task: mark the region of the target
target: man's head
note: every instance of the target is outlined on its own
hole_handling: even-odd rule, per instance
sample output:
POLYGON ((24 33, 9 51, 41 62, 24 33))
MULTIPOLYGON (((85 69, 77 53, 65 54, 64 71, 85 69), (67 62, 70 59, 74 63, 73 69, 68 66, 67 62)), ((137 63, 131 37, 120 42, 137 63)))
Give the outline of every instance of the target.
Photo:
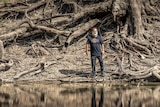
POLYGON ((96 27, 92 28, 92 34, 95 38, 96 37, 98 36, 98 31, 96 27))

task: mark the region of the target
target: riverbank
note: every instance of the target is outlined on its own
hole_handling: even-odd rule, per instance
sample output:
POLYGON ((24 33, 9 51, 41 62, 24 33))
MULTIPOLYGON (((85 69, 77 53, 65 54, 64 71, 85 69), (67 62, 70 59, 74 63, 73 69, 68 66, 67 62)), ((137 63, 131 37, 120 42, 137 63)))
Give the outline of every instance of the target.
MULTIPOLYGON (((74 47, 78 49, 74 51, 68 48, 67 51, 63 52, 63 50, 59 51, 58 48, 48 48, 48 49, 50 53, 46 55, 33 57, 35 56, 31 55, 28 55, 26 52, 32 47, 28 46, 23 46, 16 44, 5 48, 5 58, 10 59, 12 59, 14 63, 12 67, 9 70, 0 72, 0 78, 5 82, 24 81, 28 82, 35 81, 60 81, 67 78, 70 79, 75 77, 76 78, 88 79, 90 75, 91 69, 90 60, 85 54, 85 53, 84 49, 80 50, 79 51, 78 47, 74 47), (50 64, 44 69, 38 69, 38 66, 39 63, 45 63, 50 64), (37 68, 37 69, 34 70, 30 72, 25 73, 24 75, 20 75, 22 72, 29 71, 34 68, 37 68), (19 78, 15 78, 18 74, 19 76, 17 77, 19 78)), ((99 68, 97 64, 97 70, 99 68)))
POLYGON ((134 81, 142 82, 140 81, 159 82, 160 80, 160 33, 159 29, 160 23, 158 7, 160 6, 158 1, 150 2, 148 1, 139 3, 138 1, 131 2, 122 0, 88 1, 86 2, 82 0, 81 3, 74 0, 68 1, 55 1, 33 0, 20 0, 22 1, 15 0, 10 2, 5 0, 0 2, 0 55, 0 79, 4 82, 28 82, 49 81, 72 82, 97 82, 120 81, 125 81, 129 82, 134 81), (97 60, 97 67, 96 65, 97 77, 96 79, 90 78, 91 66, 90 57, 85 56, 85 51, 86 39, 90 32, 90 29, 95 26, 98 28, 104 41, 105 48, 104 65, 105 77, 101 78, 99 75, 99 64, 97 60), (141 5, 145 8, 140 9, 141 5), (116 11, 118 7, 119 12, 116 11))
MULTIPOLYGON (((111 53, 113 52, 111 51, 106 51, 104 59, 105 73, 106 74, 104 78, 100 77, 100 72, 98 60, 97 61, 96 70, 97 68, 97 75, 96 79, 92 79, 90 76, 91 70, 91 66, 90 57, 85 56, 85 41, 81 46, 77 45, 76 44, 71 47, 69 47, 66 49, 59 50, 58 48, 45 48, 50 52, 46 55, 40 55, 34 56, 34 54, 27 54, 28 50, 29 50, 33 47, 29 46, 24 46, 20 44, 17 43, 12 45, 5 48, 5 58, 7 59, 11 59, 14 63, 12 67, 5 71, 0 71, 0 79, 4 82, 14 82, 18 81, 25 82, 54 81, 69 82, 97 82, 118 81, 132 81, 138 80, 136 81, 141 81, 141 79, 139 78, 134 78, 134 76, 128 74, 133 72, 128 68, 125 68, 125 72, 123 72, 118 68, 120 68, 116 58, 117 58, 118 54, 111 53), (42 69, 41 67, 40 63, 41 65, 42 63, 42 69)), ((156 62, 159 61, 160 57, 156 56, 157 57, 151 57, 143 59, 143 60, 138 57, 133 57, 136 59, 134 60, 138 60, 144 65, 139 65, 139 68, 140 67, 151 71, 155 69, 150 69, 159 63, 156 62), (151 65, 149 66, 146 65, 151 65)), ((127 66, 126 65, 129 62, 123 62, 123 66, 127 66)), ((156 77, 155 80, 153 78, 151 81, 156 81, 156 77)), ((4 65, 3 64, 2 62, 0 66, 4 65)), ((150 79, 146 79, 149 80, 150 82, 150 79)), ((144 80, 143 78, 142 81, 144 80)))

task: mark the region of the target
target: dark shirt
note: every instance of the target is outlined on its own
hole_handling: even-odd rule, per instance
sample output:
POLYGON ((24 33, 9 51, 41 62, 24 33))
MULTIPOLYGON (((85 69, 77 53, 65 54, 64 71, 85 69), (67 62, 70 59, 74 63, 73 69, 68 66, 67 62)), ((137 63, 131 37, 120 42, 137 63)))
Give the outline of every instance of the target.
POLYGON ((101 46, 103 43, 103 41, 100 35, 99 35, 96 37, 95 37, 91 35, 88 36, 87 44, 90 44, 91 56, 101 56, 101 46))

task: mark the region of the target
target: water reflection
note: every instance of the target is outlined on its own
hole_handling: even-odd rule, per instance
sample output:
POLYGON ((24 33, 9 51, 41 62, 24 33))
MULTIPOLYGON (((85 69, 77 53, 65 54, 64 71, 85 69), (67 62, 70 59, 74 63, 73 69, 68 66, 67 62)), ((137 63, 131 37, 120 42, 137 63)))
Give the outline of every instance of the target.
POLYGON ((150 86, 140 86, 140 89, 135 86, 126 86, 122 85, 102 84, 15 84, 17 85, 9 84, 3 84, 0 88, 0 107, 160 107, 160 87, 158 84, 150 86))
MULTIPOLYGON (((96 107, 96 88, 94 86, 92 89, 92 100, 91 107, 96 107)), ((104 95, 104 89, 102 87, 100 90, 100 95, 99 106, 97 107, 103 107, 104 95)))

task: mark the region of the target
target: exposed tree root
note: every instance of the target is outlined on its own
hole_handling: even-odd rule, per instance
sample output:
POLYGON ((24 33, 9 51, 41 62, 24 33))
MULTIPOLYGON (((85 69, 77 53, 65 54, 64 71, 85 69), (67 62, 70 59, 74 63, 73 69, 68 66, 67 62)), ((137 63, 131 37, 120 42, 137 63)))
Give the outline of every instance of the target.
POLYGON ((55 63, 56 62, 48 62, 46 63, 40 63, 34 67, 29 70, 23 71, 22 72, 15 75, 14 78, 16 80, 23 76, 32 72, 34 72, 33 75, 39 74, 40 73, 46 70, 44 69, 51 65, 55 63))
POLYGON ((4 59, 0 61, 0 72, 3 71, 1 72, 6 71, 7 71, 12 67, 14 63, 13 60, 4 60, 4 59))
POLYGON ((88 31, 91 30, 89 29, 93 27, 97 24, 99 23, 97 22, 101 22, 97 19, 93 19, 95 20, 91 20, 83 25, 82 26, 80 29, 74 31, 69 37, 66 42, 69 46, 70 43, 73 39, 78 37, 84 34, 88 31))
MULTIPOLYGON (((53 0, 46 1, 42 0, 33 2, 25 1, 18 1, 12 4, 9 3, 4 6, 0 5, 0 24, 0 59, 3 60, 10 55, 6 56, 4 49, 5 48, 10 46, 7 44, 13 45, 13 43, 29 47, 23 52, 27 52, 25 54, 33 56, 32 58, 38 58, 44 55, 44 57, 49 57, 49 55, 53 55, 58 51, 61 55, 68 53, 79 55, 83 55, 84 46, 86 42, 85 38, 89 34, 92 27, 98 27, 103 38, 104 39, 106 56, 105 54, 106 65, 114 65, 109 68, 113 70, 108 72, 115 78, 132 80, 137 79, 143 79, 152 78, 160 80, 159 63, 160 63, 159 58, 160 49, 159 45, 160 40, 159 35, 159 21, 160 11, 159 7, 160 5, 158 1, 152 0, 153 1, 145 0, 141 1, 137 0, 116 0, 88 1, 88 3, 82 0, 79 3, 77 0, 73 0, 67 1, 68 0, 52 1, 53 0)), ((29 73, 34 72, 33 74, 41 73, 45 68, 47 62, 43 62, 32 68, 21 73, 16 75, 14 78, 17 79, 29 73)), ((12 67, 13 63, 10 65, 6 65, 10 62, 2 63, 3 67, 7 66, 12 67)), ((84 65, 84 61, 88 61, 84 57, 80 60, 85 59, 79 63, 84 65)), ((71 61, 75 66, 77 59, 75 59, 71 61)), ((64 60, 61 62, 65 62, 64 60)), ((71 60, 70 56, 69 58, 71 60)))

